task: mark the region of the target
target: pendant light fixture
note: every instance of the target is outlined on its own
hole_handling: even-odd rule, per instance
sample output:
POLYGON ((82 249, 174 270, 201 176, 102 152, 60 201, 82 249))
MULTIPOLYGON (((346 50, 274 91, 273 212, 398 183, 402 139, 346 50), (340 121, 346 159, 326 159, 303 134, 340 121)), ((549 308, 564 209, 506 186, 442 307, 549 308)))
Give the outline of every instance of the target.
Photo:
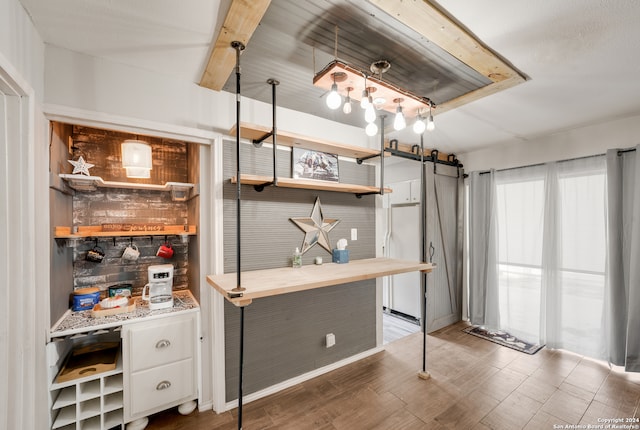
POLYGON ((418 114, 418 115, 413 125, 413 129, 414 133, 420 135, 425 131, 426 127, 426 125, 423 118, 421 114, 418 114))
POLYGON ((432 131, 435 129, 435 125, 434 120, 432 113, 432 108, 431 103, 430 101, 429 108, 429 116, 427 120, 426 129, 428 131, 432 131))
POLYGON ((152 169, 152 147, 146 142, 138 140, 125 140, 121 145, 122 165, 126 170, 126 176, 130 178, 150 178, 150 172, 152 169))
MULTIPOLYGON (((341 104, 340 91, 346 91, 346 100, 342 111, 348 115, 351 111, 350 106, 354 100, 351 93, 358 97, 367 124, 375 122, 379 110, 391 113, 395 112, 394 129, 399 130, 406 128, 406 114, 413 118, 417 118, 413 128, 420 134, 423 126, 425 130, 432 130, 434 126, 431 111, 427 118, 425 114, 427 108, 431 109, 435 107, 429 98, 416 95, 389 82, 382 80, 382 75, 390 69, 391 65, 389 61, 382 59, 373 62, 367 71, 351 66, 337 59, 337 28, 336 35, 335 59, 313 77, 313 85, 330 92, 327 98, 328 106, 336 110, 341 104), (331 96, 332 102, 328 103, 331 96)), ((367 134, 374 128, 367 125, 367 134)))
POLYGON ((362 92, 360 103, 360 107, 363 109, 367 109, 366 108, 369 103, 369 94, 367 84, 367 76, 368 75, 364 74, 364 86, 362 92))
POLYGON ((353 89, 353 87, 348 87, 346 88, 347 94, 343 108, 343 113, 348 114, 350 114, 352 110, 352 107, 350 93, 353 89))
POLYGON ((401 104, 403 100, 403 98, 396 98, 393 103, 397 103, 396 114, 394 120, 394 129, 398 131, 404 129, 406 126, 406 121, 403 113, 401 104))
POLYGON ((367 123, 371 123, 375 121, 376 117, 375 109, 372 100, 371 101, 372 96, 369 96, 369 102, 365 110, 365 120, 367 123))
POLYGON ((333 75, 333 83, 330 91, 326 99, 326 103, 329 108, 333 110, 337 109, 340 105, 342 101, 341 97, 338 92, 338 88, 335 79, 335 72, 333 75))
POLYGON ((374 120, 373 122, 368 123, 366 127, 365 128, 365 132, 367 136, 375 136, 378 132, 378 128, 374 120))

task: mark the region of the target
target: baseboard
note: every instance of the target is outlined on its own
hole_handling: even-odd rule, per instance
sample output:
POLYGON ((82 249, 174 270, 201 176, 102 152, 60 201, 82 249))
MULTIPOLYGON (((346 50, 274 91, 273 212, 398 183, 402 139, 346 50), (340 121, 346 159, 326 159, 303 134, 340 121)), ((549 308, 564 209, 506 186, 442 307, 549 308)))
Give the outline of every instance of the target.
POLYGON ((200 412, 209 411, 213 410, 213 402, 211 401, 204 403, 198 403, 198 411, 200 412))
POLYGON ((383 307, 383 312, 385 312, 389 314, 402 319, 408 322, 418 325, 420 325, 420 320, 417 318, 411 315, 392 309, 385 307, 383 307))
MULTIPOLYGON (((339 361, 279 383, 243 397, 243 405, 273 394, 295 385, 301 383, 360 360, 385 350, 384 346, 379 346, 339 361)), ((236 400, 225 403, 225 412, 237 407, 239 402, 236 400)))

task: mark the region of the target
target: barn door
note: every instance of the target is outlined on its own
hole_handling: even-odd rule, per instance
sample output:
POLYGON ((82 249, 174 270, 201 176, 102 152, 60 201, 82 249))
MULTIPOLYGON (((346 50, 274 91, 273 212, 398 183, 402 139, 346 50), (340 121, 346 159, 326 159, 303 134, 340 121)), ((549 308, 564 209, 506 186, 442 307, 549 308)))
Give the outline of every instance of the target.
POLYGON ((462 302, 462 241, 463 237, 462 184, 462 169, 442 164, 436 164, 435 169, 433 163, 429 162, 424 164, 425 184, 426 224, 425 245, 427 249, 427 262, 429 258, 428 248, 431 243, 433 254, 432 261, 437 264, 437 268, 427 275, 426 283, 427 287, 427 331, 431 332, 454 323, 461 319, 462 302))

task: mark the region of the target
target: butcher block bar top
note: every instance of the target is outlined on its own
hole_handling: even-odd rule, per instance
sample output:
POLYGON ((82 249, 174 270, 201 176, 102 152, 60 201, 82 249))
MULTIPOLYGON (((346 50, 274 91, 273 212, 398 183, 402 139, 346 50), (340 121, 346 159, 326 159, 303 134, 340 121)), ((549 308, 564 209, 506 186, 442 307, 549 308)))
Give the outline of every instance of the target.
POLYGON ((207 275, 207 282, 229 301, 237 306, 245 306, 250 304, 254 299, 324 287, 414 271, 431 272, 435 264, 387 258, 371 258, 369 259, 353 260, 347 264, 327 263, 320 265, 308 265, 297 268, 288 267, 241 272, 241 285, 245 290, 240 293, 233 292, 237 282, 237 272, 220 275, 207 275))

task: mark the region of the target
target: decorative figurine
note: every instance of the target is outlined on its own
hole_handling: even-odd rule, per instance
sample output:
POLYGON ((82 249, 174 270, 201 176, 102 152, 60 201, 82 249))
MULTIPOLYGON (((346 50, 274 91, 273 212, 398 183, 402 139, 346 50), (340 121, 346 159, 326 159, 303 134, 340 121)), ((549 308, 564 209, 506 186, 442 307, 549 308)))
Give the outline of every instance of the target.
POLYGON ((87 176, 90 176, 89 169, 95 166, 94 164, 88 163, 84 160, 82 156, 80 156, 77 161, 72 160, 68 160, 68 162, 74 166, 74 168, 72 174, 83 174, 87 176))

